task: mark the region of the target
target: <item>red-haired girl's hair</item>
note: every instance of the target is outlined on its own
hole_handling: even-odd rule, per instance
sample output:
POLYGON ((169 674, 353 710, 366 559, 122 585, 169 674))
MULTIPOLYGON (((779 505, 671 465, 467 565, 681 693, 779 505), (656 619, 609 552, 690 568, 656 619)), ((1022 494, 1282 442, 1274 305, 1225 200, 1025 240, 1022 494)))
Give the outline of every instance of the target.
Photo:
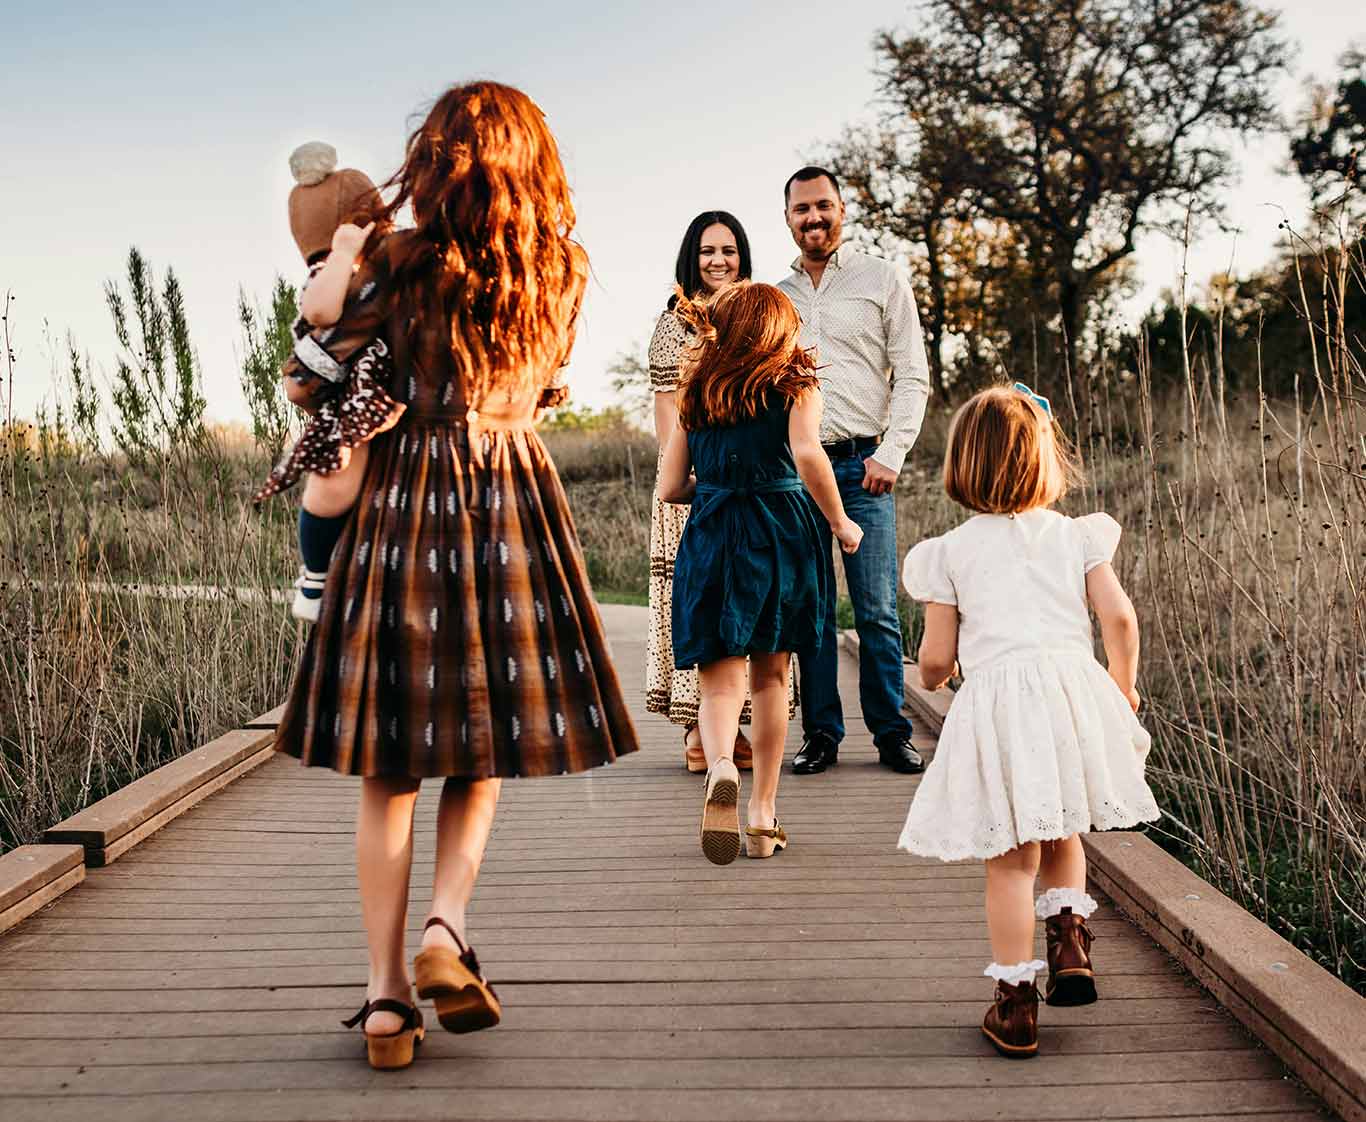
POLYGON ((753 417, 775 397, 793 402, 819 383, 812 355, 799 344, 800 320, 790 300, 776 286, 741 282, 729 285, 707 300, 690 300, 680 291, 673 311, 691 332, 694 341, 684 358, 678 405, 681 426, 690 431, 705 427, 727 427, 753 417))
POLYGON ((478 81, 447 89, 408 140, 404 163, 385 186, 398 189, 383 209, 382 220, 391 220, 407 205, 416 228, 407 236, 392 239, 381 253, 395 292, 412 292, 420 323, 413 329, 430 331, 429 317, 448 320, 450 350, 470 403, 477 406, 496 388, 514 397, 530 390, 567 357, 573 326, 588 274, 586 253, 570 237, 576 218, 557 144, 539 107, 521 90, 490 81, 478 81))

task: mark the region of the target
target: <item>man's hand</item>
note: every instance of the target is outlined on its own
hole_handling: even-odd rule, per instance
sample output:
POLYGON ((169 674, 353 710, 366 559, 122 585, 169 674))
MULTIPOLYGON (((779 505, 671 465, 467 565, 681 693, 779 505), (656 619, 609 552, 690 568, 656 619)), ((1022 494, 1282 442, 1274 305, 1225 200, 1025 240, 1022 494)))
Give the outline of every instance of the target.
POLYGON ((865 474, 862 485, 865 490, 874 495, 882 495, 892 492, 897 479, 897 473, 879 463, 875 459, 870 458, 865 461, 865 474))

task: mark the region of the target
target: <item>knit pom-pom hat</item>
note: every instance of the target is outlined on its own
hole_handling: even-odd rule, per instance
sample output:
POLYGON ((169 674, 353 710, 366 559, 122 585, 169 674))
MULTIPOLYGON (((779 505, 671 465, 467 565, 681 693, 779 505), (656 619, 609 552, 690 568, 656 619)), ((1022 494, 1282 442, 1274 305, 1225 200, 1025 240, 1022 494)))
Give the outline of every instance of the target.
POLYGON ((324 142, 311 141, 296 148, 288 160, 296 184, 289 196, 288 206, 291 231, 305 261, 309 262, 330 251, 333 234, 343 222, 354 221, 361 225, 367 224, 378 210, 381 200, 373 182, 361 171, 348 168, 338 170, 336 149, 324 142))

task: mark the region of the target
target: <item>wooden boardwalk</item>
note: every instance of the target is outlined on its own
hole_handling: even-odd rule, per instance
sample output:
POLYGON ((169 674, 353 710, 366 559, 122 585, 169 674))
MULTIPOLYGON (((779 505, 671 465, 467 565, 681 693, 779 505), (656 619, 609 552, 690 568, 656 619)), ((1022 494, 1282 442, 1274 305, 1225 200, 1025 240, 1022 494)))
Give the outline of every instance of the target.
MULTIPOLYGON (((711 867, 695 839, 701 780, 683 773, 676 730, 640 712, 641 754, 590 775, 508 784, 470 919, 472 938, 507 1007, 503 1026, 460 1038, 434 1029, 410 1070, 372 1073, 359 1036, 338 1024, 362 1002, 366 960, 351 863, 355 783, 278 758, 199 806, 0 939, 0 1117, 4 1122, 390 1119, 699 1120, 730 1122, 867 1119, 1318 1118, 1319 1105, 1151 943, 1106 906, 1094 922, 1103 1001, 1086 1009, 1041 1009, 1041 1058, 1025 1063, 996 1058, 977 1031, 990 992, 979 868, 916 860, 894 849, 914 780, 879 769, 867 734, 855 715, 837 770, 819 777, 784 777, 779 808, 793 845, 773 860, 711 867)), ((629 697, 643 697, 644 629, 639 610, 606 610, 616 658, 629 697)), ((410 938, 416 943, 431 877, 436 783, 420 798, 410 938)), ((852 664, 844 666, 847 708, 857 715, 852 664)))

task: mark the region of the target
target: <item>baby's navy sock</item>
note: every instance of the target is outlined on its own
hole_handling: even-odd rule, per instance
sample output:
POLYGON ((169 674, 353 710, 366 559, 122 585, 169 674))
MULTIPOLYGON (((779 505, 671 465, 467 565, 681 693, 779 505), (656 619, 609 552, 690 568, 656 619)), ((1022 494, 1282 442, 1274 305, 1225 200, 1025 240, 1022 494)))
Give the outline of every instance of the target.
MULTIPOLYGON (((334 517, 322 517, 301 508, 298 529, 299 547, 304 566, 310 575, 326 574, 333 549, 341 534, 349 513, 334 517)), ((304 587, 301 591, 304 597, 310 599, 321 599, 322 588, 304 587)))

